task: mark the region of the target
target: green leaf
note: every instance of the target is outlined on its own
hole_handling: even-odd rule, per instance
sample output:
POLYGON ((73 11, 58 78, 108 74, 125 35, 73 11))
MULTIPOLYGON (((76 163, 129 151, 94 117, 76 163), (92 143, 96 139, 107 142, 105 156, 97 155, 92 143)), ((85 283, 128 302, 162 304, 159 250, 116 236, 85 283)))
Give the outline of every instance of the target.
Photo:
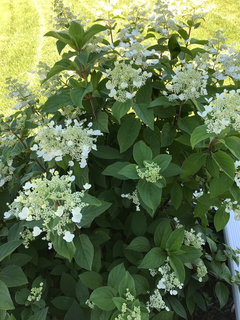
POLYGON ((15 309, 15 308, 12 301, 9 291, 5 283, 1 280, 0 281, 0 310, 11 310, 15 309))
POLYGON ((229 178, 226 174, 222 173, 219 177, 214 177, 210 182, 210 194, 211 198, 214 198, 224 193, 229 190, 229 189, 233 184, 233 180, 229 178))
POLYGON ((120 283, 119 284, 118 291, 121 297, 125 297, 126 295, 127 289, 129 289, 130 293, 135 296, 136 294, 135 283, 133 277, 131 275, 128 271, 126 271, 124 276, 120 283))
POLYGON ((117 101, 113 104, 112 109, 113 116, 118 120, 119 124, 120 123, 120 119, 127 113, 132 105, 132 100, 128 100, 124 102, 121 102, 117 101))
POLYGON ((193 148, 200 142, 207 139, 212 135, 207 132, 207 127, 206 125, 202 125, 197 127, 193 130, 190 140, 191 144, 192 148, 193 148))
POLYGON ((174 126, 170 125, 168 122, 164 124, 162 128, 161 139, 161 147, 165 147, 168 146, 172 144, 176 135, 176 130, 174 126))
POLYGON ((168 48, 170 52, 171 56, 171 60, 175 59, 181 51, 181 48, 179 44, 178 43, 176 34, 172 34, 168 41, 168 48))
POLYGON ((90 227, 91 224, 95 218, 99 216, 104 212, 110 208, 112 204, 108 202, 104 201, 99 202, 102 204, 98 205, 90 205, 84 208, 83 207, 82 213, 83 211, 83 216, 80 224, 81 224, 82 227, 90 227))
POLYGON ((80 277, 80 279, 84 285, 92 290, 96 289, 98 287, 102 286, 103 281, 102 277, 99 273, 92 271, 86 271, 88 272, 81 273, 79 277, 80 277))
POLYGON ((82 104, 82 100, 84 96, 85 88, 79 87, 77 88, 75 88, 70 91, 70 95, 72 103, 76 106, 80 108, 83 107, 82 104))
POLYGON ((181 283, 184 283, 185 277, 185 269, 183 263, 178 257, 174 256, 170 256, 169 260, 170 264, 170 265, 176 274, 178 278, 181 283))
POLYGON ((15 287, 24 285, 28 283, 28 280, 25 275, 23 271, 19 266, 15 265, 9 265, 1 270, 0 275, 0 280, 4 282, 7 286, 8 287, 15 287))
POLYGON ((218 209, 214 216, 214 226, 217 232, 218 232, 224 228, 228 222, 230 217, 229 213, 226 212, 224 207, 222 205, 222 207, 218 209))
POLYGON ((75 239, 76 251, 74 258, 79 267, 84 268, 82 269, 90 270, 91 272, 92 268, 94 255, 94 248, 92 244, 87 235, 83 234, 80 235, 80 236, 75 239))
POLYGON ((220 308, 222 308, 228 301, 229 295, 229 291, 227 287, 224 283, 220 282, 217 282, 215 286, 215 292, 220 304, 220 308))
POLYGON ((69 274, 67 273, 62 273, 60 281, 60 288, 62 292, 65 296, 74 297, 75 297, 76 283, 75 279, 69 274))
POLYGON ((108 282, 108 286, 110 286, 118 290, 119 285, 121 281, 125 275, 126 271, 123 264, 120 264, 111 269, 110 273, 109 271, 108 282))
POLYGON ((174 312, 172 311, 162 311, 160 312, 151 319, 153 320, 173 320, 174 314, 174 312))
POLYGON ((141 126, 141 125, 140 121, 136 118, 130 117, 128 117, 121 125, 118 131, 117 138, 120 148, 120 153, 124 152, 131 147, 137 138, 139 134, 141 126))
POLYGON ((191 154, 188 158, 184 160, 182 167, 182 171, 183 170, 180 176, 183 180, 184 179, 189 176, 193 175, 198 172, 201 168, 201 167, 205 165, 206 161, 206 155, 202 153, 193 153, 195 154, 191 154))
POLYGON ((69 34, 74 42, 77 49, 80 50, 82 48, 83 44, 84 30, 80 23, 78 23, 75 21, 71 21, 69 28, 69 34))
POLYGON ((184 252, 179 255, 178 256, 184 264, 185 263, 193 263, 201 257, 203 253, 202 253, 201 249, 197 249, 193 247, 186 246, 182 246, 181 251, 183 251, 184 252))
POLYGON ((139 266, 139 268, 148 269, 157 268, 161 266, 164 262, 165 261, 167 256, 164 254, 162 249, 157 247, 156 247, 154 248, 153 248, 146 254, 141 263, 139 266))
POLYGON ((184 238, 184 230, 183 228, 179 228, 179 229, 174 230, 170 235, 166 243, 166 250, 169 252, 173 252, 179 250, 181 248, 184 238))
POLYGON ((82 309, 79 303, 78 303, 74 300, 72 304, 65 315, 64 320, 78 320, 82 318, 83 318, 84 315, 83 314, 82 309))
POLYGON ((117 149, 111 147, 106 145, 102 145, 98 146, 96 151, 94 150, 91 151, 94 156, 101 159, 120 159, 122 156, 117 149))
POLYGON ((139 179, 139 177, 136 170, 136 165, 134 164, 129 164, 125 166, 118 172, 121 176, 123 176, 129 179, 139 179))
POLYGON ((183 306, 180 302, 179 299, 172 296, 168 297, 168 299, 172 308, 178 315, 187 320, 188 318, 185 310, 183 306))
POLYGON ((96 34, 106 30, 108 28, 105 26, 103 26, 99 24, 95 24, 91 26, 85 33, 83 39, 82 45, 84 45, 96 34))
POLYGON ((63 59, 59 61, 55 63, 55 64, 50 70, 47 75, 47 77, 43 80, 43 84, 44 83, 49 79, 55 75, 59 73, 64 70, 76 70, 76 66, 77 67, 75 63, 68 59, 63 59))
POLYGON ((135 104, 134 103, 133 108, 136 114, 143 122, 144 123, 149 126, 153 131, 154 129, 154 114, 153 109, 149 109, 147 104, 143 103, 139 104, 135 104))
POLYGON ((164 172, 164 177, 169 177, 176 176, 182 173, 182 169, 176 164, 174 163, 170 163, 168 167, 164 172))
POLYGON ((43 308, 45 309, 37 310, 37 311, 33 313, 35 314, 28 319, 29 320, 46 320, 47 318, 48 308, 43 308))
POLYGON ((96 119, 97 120, 93 121, 93 126, 92 128, 96 130, 97 129, 103 132, 107 133, 109 132, 108 127, 108 115, 107 113, 102 111, 98 111, 96 115, 96 119))
POLYGON ((173 184, 171 190, 171 201, 173 205, 176 208, 174 209, 178 209, 180 206, 182 202, 183 198, 183 192, 181 186, 176 182, 174 183, 173 184))
POLYGON ((229 156, 226 152, 218 150, 220 151, 218 151, 212 155, 213 158, 219 167, 221 169, 222 169, 225 174, 229 176, 229 178, 234 179, 235 173, 235 168, 234 161, 231 156, 229 156))
POLYGON ((22 243, 22 241, 18 240, 12 240, 14 241, 10 241, 0 246, 0 262, 4 259, 19 247, 22 243))
POLYGON ((59 109, 62 107, 70 105, 72 105, 72 101, 70 97, 70 91, 68 90, 64 90, 63 92, 50 96, 43 106, 41 108, 41 112, 48 113, 54 113, 59 109))
POLYGON ((100 287, 94 290, 91 295, 89 300, 96 304, 96 306, 105 311, 110 311, 114 309, 115 307, 114 303, 113 303, 112 299, 117 293, 115 289, 111 287, 107 286, 103 287, 100 287))
POLYGON ((115 305, 120 312, 122 308, 122 304, 127 302, 126 301, 124 298, 120 297, 115 297, 113 298, 112 299, 112 300, 115 305))
POLYGON ((240 138, 235 136, 229 136, 231 137, 226 137, 224 140, 224 142, 226 146, 232 153, 237 159, 240 159, 240 138))
POLYGON ((167 154, 160 154, 154 158, 153 161, 154 162, 158 164, 161 168, 161 173, 165 171, 168 167, 172 159, 172 156, 167 154))
POLYGON ((144 85, 137 91, 135 98, 137 104, 149 104, 151 102, 152 92, 152 86, 148 83, 144 85))
POLYGON ((138 141, 138 142, 134 144, 133 151, 133 157, 136 162, 139 166, 143 167, 144 164, 142 163, 146 160, 152 161, 152 150, 142 141, 138 141))
POLYGON ((102 173, 103 175, 112 176, 119 179, 124 180, 125 180, 129 179, 124 176, 119 174, 119 171, 127 165, 129 165, 129 162, 116 162, 106 167, 104 171, 102 173))
POLYGON ((57 309, 62 310, 69 310, 69 309, 71 306, 74 300, 74 298, 70 297, 62 296, 58 296, 54 298, 51 302, 57 309))
POLYGON ((141 275, 137 274, 133 274, 132 277, 134 278, 136 289, 136 296, 140 295, 141 294, 146 294, 149 290, 150 288, 148 279, 141 275))
POLYGON ((141 236, 134 238, 131 242, 127 247, 126 249, 135 251, 140 252, 145 252, 149 251, 151 247, 150 246, 149 240, 145 237, 141 236))
POLYGON ((140 197, 143 202, 150 210, 149 212, 152 217, 160 204, 161 202, 162 189, 157 186, 154 184, 143 180, 139 180, 137 187, 138 192, 140 197))
POLYGON ((166 218, 160 220, 158 225, 154 233, 154 241, 155 245, 160 247, 163 249, 165 249, 167 240, 172 232, 171 223, 170 225, 170 220, 166 218))
POLYGON ((54 235, 56 236, 52 236, 51 240, 53 244, 53 246, 57 253, 64 258, 68 259, 70 263, 74 256, 76 249, 76 248, 73 242, 67 242, 61 237, 63 236, 54 235))

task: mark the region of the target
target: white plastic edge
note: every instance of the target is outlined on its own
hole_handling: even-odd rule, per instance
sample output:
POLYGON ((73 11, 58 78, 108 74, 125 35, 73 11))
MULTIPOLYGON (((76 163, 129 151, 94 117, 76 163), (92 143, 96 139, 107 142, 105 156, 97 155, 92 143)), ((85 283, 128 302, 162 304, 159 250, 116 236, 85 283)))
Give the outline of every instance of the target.
MULTIPOLYGON (((226 244, 233 248, 234 250, 238 248, 240 248, 240 221, 235 220, 234 216, 234 212, 230 212, 230 218, 228 223, 224 229, 224 233, 225 239, 226 244)), ((234 284, 232 288, 233 288, 234 305, 235 306, 236 320, 240 320, 240 291, 236 285, 234 284)), ((235 276, 236 272, 235 270, 240 271, 240 268, 233 260, 229 260, 229 266, 233 276, 234 274, 235 276)))

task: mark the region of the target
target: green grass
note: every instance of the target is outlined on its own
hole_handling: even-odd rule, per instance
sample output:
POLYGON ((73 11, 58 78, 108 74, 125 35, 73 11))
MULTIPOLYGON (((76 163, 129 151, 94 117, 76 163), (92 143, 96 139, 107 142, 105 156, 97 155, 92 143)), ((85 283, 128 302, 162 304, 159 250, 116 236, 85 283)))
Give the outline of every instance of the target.
MULTIPOLYGON (((21 80, 27 80, 34 83, 34 76, 26 72, 34 70, 40 60, 51 64, 57 57, 54 40, 50 38, 44 38, 43 34, 51 28, 50 19, 51 13, 51 0, 0 0, 0 91, 0 110, 7 114, 12 102, 6 99, 5 78, 10 76, 19 78, 21 80)), ((218 29, 225 29, 229 44, 238 41, 240 30, 240 26, 239 22, 240 16, 240 0, 209 0, 209 3, 215 3, 216 7, 208 16, 206 20, 199 29, 193 31, 192 36, 205 39, 213 35, 214 31, 218 29)), ((65 3, 73 3, 75 11, 88 16, 91 12, 91 8, 95 7, 99 0, 65 0, 65 3)), ((126 0, 118 1, 126 3, 126 0)))

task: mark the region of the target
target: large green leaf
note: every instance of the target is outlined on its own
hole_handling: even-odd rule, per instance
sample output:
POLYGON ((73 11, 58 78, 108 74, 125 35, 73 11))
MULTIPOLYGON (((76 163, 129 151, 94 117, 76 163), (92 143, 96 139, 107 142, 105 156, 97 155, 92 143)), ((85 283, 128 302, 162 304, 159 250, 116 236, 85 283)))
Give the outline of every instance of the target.
POLYGON ((139 252, 146 252, 150 250, 150 244, 149 240, 145 237, 141 236, 134 238, 131 242, 127 247, 127 249, 139 252))
POLYGON ((174 256, 170 256, 169 260, 170 264, 170 265, 174 271, 178 278, 181 283, 184 283, 185 277, 185 271, 183 263, 178 257, 174 256))
POLYGON ((140 265, 139 264, 139 268, 147 269, 151 269, 160 267, 163 264, 167 257, 161 248, 155 247, 156 248, 152 248, 144 257, 140 265))
POLYGON ((233 158, 225 152, 220 150, 218 151, 212 155, 213 158, 218 165, 220 169, 222 169, 224 173, 230 177, 232 179, 234 179, 235 173, 235 167, 233 158))
POLYGON ((105 286, 107 287, 100 287, 94 290, 91 295, 90 298, 91 301, 96 304, 96 306, 105 311, 110 311, 114 309, 115 307, 114 302, 113 304, 112 298, 117 295, 115 294, 117 293, 115 289, 109 286, 105 286))
POLYGON ((188 158, 184 160, 182 167, 182 169, 181 178, 185 179, 186 178, 189 176, 193 175, 198 172, 201 168, 201 167, 205 165, 206 161, 206 154, 200 153, 193 153, 195 154, 191 154, 188 158))
POLYGON ((71 261, 74 256, 76 249, 76 248, 73 242, 67 242, 61 237, 63 236, 54 235, 56 236, 50 236, 52 237, 51 240, 53 244, 53 246, 57 253, 64 258, 65 258, 70 261, 71 261))
POLYGON ((168 252, 173 252, 179 250, 181 248, 184 238, 184 230, 183 228, 179 228, 179 229, 174 230, 170 235, 166 243, 166 248, 168 252))
POLYGON ((93 261, 94 257, 94 248, 88 236, 84 234, 80 234, 75 240, 76 250, 74 258, 77 264, 82 268, 88 270, 92 270, 93 261))
POLYGON ((154 114, 153 109, 149 109, 147 104, 143 103, 139 104, 135 104, 134 103, 133 108, 136 114, 143 122, 144 123, 149 126, 153 131, 154 129, 154 114))
POLYGON ((126 271, 123 264, 120 264, 111 269, 110 273, 109 271, 108 282, 108 286, 110 286, 118 290, 118 287, 121 281, 125 275, 126 271))
POLYGON ((154 242, 156 246, 160 246, 163 249, 165 249, 167 240, 169 237, 172 231, 170 220, 165 218, 160 220, 158 225, 154 233, 154 242))
POLYGON ((215 292, 220 304, 221 309, 228 301, 229 295, 229 291, 227 287, 224 283, 220 282, 217 282, 215 286, 215 292))
POLYGON ((69 34, 77 49, 80 50, 82 47, 84 32, 84 30, 80 23, 75 22, 77 21, 73 21, 70 23, 69 30, 69 34))
POLYGON ((84 285, 92 290, 96 289, 98 287, 102 286, 103 279, 102 278, 101 274, 98 273, 94 271, 87 271, 85 272, 80 274, 80 276, 79 276, 81 280, 84 285))
POLYGON ((0 281, 0 310, 11 310, 15 309, 15 308, 12 301, 9 291, 5 283, 1 280, 0 281))
POLYGON ((139 134, 141 126, 141 125, 140 121, 136 118, 132 117, 127 117, 126 120, 123 121, 118 131, 117 138, 120 148, 120 153, 124 152, 131 147, 137 138, 139 134))
POLYGON ((221 230, 225 227, 228 222, 230 217, 229 213, 226 212, 224 206, 222 206, 222 207, 218 209, 214 216, 214 226, 217 232, 221 230))
POLYGON ((2 261, 4 259, 19 247, 22 243, 22 241, 18 240, 12 240, 14 241, 10 241, 0 246, 0 261, 2 261))
POLYGON ((160 204, 161 203, 162 189, 158 187, 154 184, 150 182, 146 182, 145 180, 139 180, 137 187, 138 192, 140 197, 143 202, 150 210, 149 212, 152 217, 160 204))
POLYGON ((193 130, 190 140, 191 144, 192 148, 193 148, 200 142, 207 139, 211 136, 207 131, 207 129, 206 125, 202 125, 197 127, 193 130))
POLYGON ((10 265, 8 266, 7 266, 0 271, 0 280, 2 280, 7 286, 8 287, 15 287, 24 285, 28 283, 28 280, 25 275, 21 267, 20 267, 16 265, 10 265))
POLYGON ((139 166, 143 167, 143 163, 146 159, 147 160, 151 161, 152 159, 152 150, 142 141, 138 141, 138 142, 134 144, 133 151, 133 155, 134 159, 139 166))
POLYGON ((113 104, 112 109, 113 116, 118 120, 119 124, 121 119, 127 113, 132 105, 132 100, 128 100, 124 102, 121 102, 117 101, 113 104))

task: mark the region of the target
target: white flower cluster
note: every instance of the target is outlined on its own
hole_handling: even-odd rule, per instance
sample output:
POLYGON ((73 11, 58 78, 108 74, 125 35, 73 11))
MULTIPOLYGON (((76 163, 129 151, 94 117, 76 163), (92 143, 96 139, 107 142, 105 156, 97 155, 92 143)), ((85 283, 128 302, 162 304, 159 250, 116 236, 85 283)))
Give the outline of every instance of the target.
POLYGON ((220 65, 219 67, 220 69, 217 75, 220 80, 224 79, 228 76, 235 80, 240 80, 240 51, 237 50, 232 47, 231 47, 224 51, 225 52, 220 52, 219 57, 218 55, 217 60, 220 65))
POLYGON ((79 19, 78 18, 79 14, 74 15, 72 8, 70 7, 65 6, 64 1, 62 0, 54 0, 53 3, 53 8, 54 16, 52 16, 52 18, 54 22, 54 26, 56 29, 60 29, 67 28, 71 21, 79 19))
POLYGON ((236 220, 240 220, 240 203, 239 205, 238 201, 233 201, 229 198, 228 198, 223 201, 223 202, 225 205, 225 211, 230 214, 233 213, 234 213, 235 218, 236 220))
MULTIPOLYGON (((72 192, 71 185, 75 178, 70 171, 67 175, 59 176, 58 172, 53 169, 50 171, 52 175, 51 179, 48 179, 45 173, 42 178, 38 178, 26 183, 23 187, 23 191, 20 191, 17 197, 9 206, 9 211, 5 212, 4 216, 5 220, 14 216, 21 220, 28 221, 35 221, 37 225, 33 227, 32 236, 36 237, 45 231, 46 235, 43 239, 49 241, 52 234, 62 236, 65 241, 70 242, 74 239, 74 234, 69 231, 74 231, 74 224, 76 223, 78 227, 81 222, 82 216, 82 209, 89 205, 82 200, 86 191, 92 186, 88 184, 84 184, 84 190, 77 192, 72 192)), ((23 232, 22 237, 26 236, 31 241, 31 237, 28 229, 27 232, 23 232)))
POLYGON ((129 194, 121 194, 122 199, 123 198, 126 198, 130 200, 132 200, 133 203, 136 207, 136 211, 140 211, 140 202, 138 197, 137 190, 134 190, 132 194, 128 193, 129 194))
POLYGON ((7 96, 8 99, 12 99, 16 101, 18 103, 11 109, 17 109, 15 110, 21 109, 25 107, 31 106, 35 104, 37 100, 37 97, 29 87, 30 83, 27 82, 19 83, 17 79, 14 79, 10 77, 6 79, 6 85, 7 83, 6 89, 10 92, 7 96))
MULTIPOLYGON (((184 244, 187 246, 192 246, 196 248, 197 249, 201 249, 205 244, 205 242, 202 236, 202 233, 200 232, 196 233, 196 231, 192 228, 191 227, 190 231, 186 230, 184 230, 184 244)), ((175 225, 177 229, 184 227, 182 226, 184 225, 180 224, 179 219, 176 217, 174 217, 174 219, 175 225)))
POLYGON ((202 113, 198 112, 199 115, 204 118, 204 121, 207 126, 207 131, 210 133, 220 134, 222 131, 228 127, 232 127, 234 130, 239 131, 240 129, 240 89, 236 90, 226 91, 216 95, 216 99, 212 100, 208 100, 209 104, 204 106, 204 110, 202 113))
POLYGON ((131 99, 135 96, 136 92, 139 88, 145 84, 146 80, 152 76, 152 74, 142 70, 141 68, 136 69, 132 67, 132 63, 128 64, 123 61, 119 62, 117 61, 113 70, 107 69, 107 75, 110 79, 106 84, 106 88, 110 90, 109 97, 113 97, 116 101, 124 102, 129 99, 131 99))
POLYGON ((240 161, 236 161, 235 164, 235 168, 236 172, 235 170, 235 175, 234 180, 237 186, 240 188, 240 161))
POLYGON ((164 290, 165 293, 169 291, 170 295, 177 295, 178 293, 178 289, 182 289, 183 287, 183 283, 180 282, 174 271, 173 272, 169 264, 169 258, 167 258, 166 262, 161 266, 158 268, 158 272, 159 272, 161 276, 161 281, 160 279, 157 285, 157 289, 164 290))
POLYGON ((170 311, 168 307, 166 305, 164 301, 160 292, 160 290, 156 289, 155 289, 153 294, 149 296, 149 301, 147 301, 146 307, 149 313, 151 310, 152 309, 156 309, 158 311, 163 310, 170 311))
POLYGON ((0 188, 4 186, 5 183, 12 180, 15 168, 12 166, 13 160, 8 160, 7 163, 4 163, 1 157, 0 160, 0 188))
POLYGON ((192 64, 185 64, 184 67, 178 67, 174 70, 176 74, 172 77, 171 84, 166 84, 166 88, 173 93, 168 96, 170 101, 177 99, 184 101, 190 99, 196 99, 203 95, 207 95, 207 91, 206 89, 208 76, 207 72, 203 70, 199 70, 192 64))
MULTIPOLYGON (((95 150, 97 149, 96 144, 97 139, 96 137, 103 134, 99 130, 95 130, 91 129, 92 123, 89 123, 87 127, 83 127, 84 121, 80 122, 76 120, 72 121, 73 120, 69 119, 65 121, 65 128, 61 125, 55 125, 54 121, 51 121, 48 126, 41 128, 38 133, 35 139, 36 143, 31 148, 32 151, 36 151, 38 156, 43 158, 45 162, 46 161, 50 161, 54 159, 57 161, 61 161, 64 156, 69 155, 71 159, 79 162, 81 168, 84 168, 87 164, 88 155, 92 149, 95 150)), ((69 164, 71 166, 75 164, 71 160, 69 164)))
POLYGON ((190 231, 184 230, 184 244, 187 246, 192 246, 198 249, 201 249, 205 244, 205 242, 202 237, 202 233, 200 232, 196 233, 196 231, 192 228, 191 227, 190 231))
POLYGON ((126 291, 125 299, 126 298, 127 303, 123 302, 121 308, 121 313, 113 320, 140 320, 142 319, 141 315, 141 311, 140 306, 138 306, 130 304, 128 304, 132 302, 136 299, 135 298, 130 292, 128 288, 126 291))
POLYGON ((205 277, 207 273, 207 269, 203 261, 201 260, 200 260, 197 265, 197 273, 198 281, 201 282, 202 282, 203 277, 205 277))
MULTIPOLYGON (((120 42, 117 48, 118 49, 120 49, 120 54, 133 61, 135 65, 141 66, 144 68, 157 63, 159 62, 158 55, 154 48, 150 50, 146 49, 152 44, 144 44, 134 39, 129 39, 129 41, 127 42, 120 42)), ((135 34, 139 33, 139 31, 134 29, 131 33, 131 34, 135 34)))
POLYGON ((31 290, 30 294, 27 298, 27 302, 28 301, 32 303, 35 302, 40 301, 42 295, 43 287, 43 283, 42 281, 39 285, 39 287, 33 287, 31 290))
POLYGON ((158 164, 157 164, 153 162, 145 161, 142 163, 144 164, 144 168, 140 168, 138 165, 136 168, 137 173, 140 178, 145 180, 148 182, 154 183, 163 178, 162 177, 160 174, 161 168, 158 164))

